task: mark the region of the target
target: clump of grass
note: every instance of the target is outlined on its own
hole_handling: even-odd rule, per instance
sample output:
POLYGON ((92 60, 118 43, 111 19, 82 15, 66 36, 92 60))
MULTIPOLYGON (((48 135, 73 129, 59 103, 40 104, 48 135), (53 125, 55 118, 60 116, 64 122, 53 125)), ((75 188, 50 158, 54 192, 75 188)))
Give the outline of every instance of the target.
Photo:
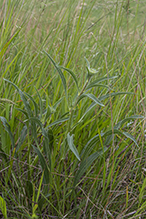
POLYGON ((145 43, 144 39, 145 25, 142 17, 144 6, 141 2, 119 1, 108 2, 104 1, 62 1, 56 2, 36 2, 18 1, 12 2, 3 1, 1 15, 1 23, 0 60, 1 64, 0 101, 0 202, 1 216, 5 218, 100 218, 136 218, 145 216, 145 132, 145 43))

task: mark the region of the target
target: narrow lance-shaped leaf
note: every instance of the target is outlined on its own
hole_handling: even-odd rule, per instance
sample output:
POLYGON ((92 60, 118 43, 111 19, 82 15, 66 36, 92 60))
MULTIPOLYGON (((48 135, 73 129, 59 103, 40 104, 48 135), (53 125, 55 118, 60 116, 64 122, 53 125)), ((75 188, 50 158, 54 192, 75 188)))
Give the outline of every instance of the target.
POLYGON ((76 174, 74 180, 74 188, 78 183, 78 182, 80 179, 84 174, 87 170, 97 158, 107 151, 108 148, 105 147, 103 150, 100 150, 92 154, 87 158, 81 162, 79 169, 76 174))
MULTIPOLYGON (((97 99, 100 101, 101 101, 109 97, 109 96, 113 96, 111 97, 115 96, 127 94, 131 94, 130 95, 134 93, 128 92, 116 92, 118 93, 113 93, 105 95, 102 96, 97 99)), ((82 120, 87 113, 94 107, 96 106, 96 104, 94 101, 88 108, 84 114, 79 121, 79 122, 82 121, 82 120)))
POLYGON ((34 107, 35 115, 36 117, 38 113, 38 106, 36 102, 35 101, 32 96, 25 92, 24 92, 27 97, 30 98, 30 99, 33 103, 34 107))
POLYGON ((58 72, 62 82, 65 92, 66 95, 66 80, 61 70, 57 65, 50 55, 44 50, 45 53, 49 58, 58 72))
POLYGON ((26 111, 19 108, 14 108, 19 111, 25 115, 28 120, 28 117, 29 119, 28 114, 26 111))
POLYGON ((100 102, 99 98, 96 98, 93 94, 89 93, 85 94, 87 93, 85 93, 81 95, 78 101, 79 102, 82 98, 87 97, 94 101, 95 103, 101 106, 105 106, 100 102))
POLYGON ((110 77, 103 77, 95 80, 90 83, 87 87, 91 85, 100 83, 101 82, 111 80, 117 78, 119 76, 112 76, 110 77))
POLYGON ((80 156, 81 156, 83 160, 88 156, 89 156, 89 155, 93 149, 96 144, 98 143, 99 139, 99 135, 98 134, 93 137, 93 138, 89 140, 81 152, 80 156))
POLYGON ((30 118, 24 121, 24 122, 29 121, 34 122, 34 123, 39 125, 42 130, 43 124, 42 123, 38 118, 34 117, 30 117, 30 118))
POLYGON ((79 161, 80 161, 79 153, 78 152, 73 142, 73 135, 70 136, 69 132, 67 135, 67 139, 70 150, 71 150, 79 161))
POLYGON ((96 103, 95 102, 91 103, 91 104, 87 109, 86 111, 80 119, 75 126, 75 128, 77 124, 78 125, 83 119, 86 115, 92 108, 96 106, 96 103))
MULTIPOLYGON (((99 135, 95 135, 92 139, 90 139, 83 149, 80 156, 81 156, 83 160, 90 154, 94 147, 97 143, 98 141, 99 143, 99 135)), ((115 128, 113 133, 112 130, 110 130, 104 133, 101 133, 101 137, 103 137, 110 136, 114 134, 123 135, 127 138, 131 139, 134 143, 138 146, 138 145, 134 137, 130 134, 126 132, 123 132, 117 129, 116 130, 115 128)))
POLYGON ((103 135, 104 137, 114 134, 124 135, 126 137, 130 139, 138 146, 138 145, 135 139, 132 135, 128 133, 123 131, 123 132, 119 130, 114 128, 114 132, 111 131, 113 130, 110 130, 104 133, 103 135))
POLYGON ((105 77, 98 79, 97 79, 93 81, 89 84, 88 85, 86 88, 86 90, 88 90, 94 87, 104 87, 108 89, 110 89, 109 86, 101 84, 98 83, 105 81, 106 80, 114 79, 118 77, 116 76, 110 76, 112 77, 107 78, 109 77, 105 77))
MULTIPOLYGON (((81 154, 82 156, 83 154, 83 161, 82 161, 79 169, 76 175, 75 176, 74 186, 76 186, 79 180, 83 175, 89 167, 94 161, 97 157, 103 153, 103 150, 102 150, 99 152, 97 152, 91 155, 87 158, 86 157, 91 151, 97 142, 98 140, 99 142, 99 135, 97 135, 89 141, 86 146, 83 150, 81 154)), ((104 137, 112 134, 117 134, 123 135, 128 138, 130 139, 138 146, 137 142, 136 141, 132 135, 126 132, 123 132, 116 129, 114 129, 114 133, 111 131, 113 130, 108 131, 104 133, 102 133, 103 138, 104 137)), ((104 148, 104 153, 107 149, 109 148, 104 148)))
POLYGON ((98 73, 98 72, 100 68, 99 67, 97 71, 96 69, 90 67, 90 64, 86 57, 84 57, 87 63, 87 67, 88 77, 92 76, 98 73))
MULTIPOLYGON (((110 96, 114 97, 113 96, 128 94, 134 94, 130 92, 131 93, 127 92, 121 92, 123 93, 119 92, 117 93, 113 93, 102 96, 98 98, 99 101, 103 100, 109 97, 110 96)), ((96 103, 95 102, 91 103, 91 104, 83 115, 80 119, 75 125, 73 128, 75 128, 83 119, 86 115, 92 108, 96 106, 96 103)), ((121 121, 116 125, 115 126, 116 130, 117 129, 127 120, 127 122, 130 118, 133 119, 144 118, 141 116, 131 116, 133 117, 129 117, 121 121)), ((84 97, 83 95, 82 98, 84 97)))
POLYGON ((77 78, 73 71, 72 71, 69 69, 62 66, 59 66, 59 68, 61 68, 69 73, 72 77, 73 78, 78 90, 79 90, 77 78))
POLYGON ((90 64, 87 58, 85 56, 84 58, 87 64, 87 67, 90 68, 90 64))
POLYGON ((114 93, 110 93, 106 95, 104 95, 98 98, 99 100, 100 101, 101 101, 107 98, 120 95, 129 94, 127 95, 132 95, 135 93, 129 92, 116 92, 114 93))
POLYGON ((126 118, 117 123, 114 127, 114 128, 118 129, 126 122, 130 120, 139 119, 143 119, 144 117, 140 115, 133 115, 133 116, 126 118))
POLYGON ((129 133, 125 132, 121 132, 124 136, 130 139, 138 146, 138 144, 134 137, 129 133))
POLYGON ((59 124, 68 120, 69 120, 69 117, 66 117, 68 118, 60 119, 55 121, 46 127, 48 128, 53 126, 57 124, 59 124))
POLYGON ((27 100, 23 92, 12 82, 6 79, 3 79, 14 86, 17 90, 18 91, 21 98, 27 111, 29 117, 33 116, 32 115, 31 109, 28 102, 27 101, 27 100))

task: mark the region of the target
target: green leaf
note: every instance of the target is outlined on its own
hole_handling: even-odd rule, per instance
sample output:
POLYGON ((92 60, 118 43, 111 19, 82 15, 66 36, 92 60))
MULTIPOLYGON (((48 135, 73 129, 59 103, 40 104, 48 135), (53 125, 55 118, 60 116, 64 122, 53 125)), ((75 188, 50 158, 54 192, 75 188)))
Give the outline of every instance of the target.
POLYGON ((116 92, 114 93, 110 93, 106 95, 104 95, 98 98, 100 102, 101 101, 104 100, 107 98, 119 95, 130 94, 128 95, 132 95, 135 93, 129 92, 116 92))
POLYGON ((138 145, 134 137, 130 134, 126 132, 122 131, 119 130, 114 128, 114 132, 113 134, 112 130, 108 131, 104 133, 104 137, 107 136, 115 134, 123 135, 128 138, 131 139, 138 147, 138 145))
POLYGON ((27 118, 28 119, 29 118, 27 112, 26 111, 19 108, 14 108, 17 110, 23 113, 27 118))
MULTIPOLYGON (((80 156, 81 156, 83 160, 88 157, 86 156, 90 156, 89 155, 92 151, 94 147, 95 146, 96 146, 100 139, 99 140, 99 135, 98 134, 96 135, 91 139, 89 140, 83 149, 80 156)), ((101 137, 105 134, 101 133, 101 135, 100 133, 101 137)))
POLYGON ((43 155, 39 149, 33 145, 32 145, 39 158, 42 170, 43 172, 44 170, 44 179, 46 184, 50 183, 49 182, 49 176, 50 172, 49 174, 51 168, 50 166, 50 170, 43 155))
POLYGON ((112 76, 110 77, 103 77, 95 80, 90 83, 89 86, 95 84, 97 84, 101 82, 106 81, 117 78, 119 76, 112 76))
POLYGON ((84 58, 87 64, 87 67, 90 68, 90 64, 87 58, 85 56, 84 58))
POLYGON ((82 98, 87 97, 94 101, 95 103, 101 106, 105 106, 100 102, 99 98, 96 98, 93 94, 89 93, 87 94, 85 93, 81 95, 78 101, 79 102, 82 98))
POLYGON ((33 113, 32 114, 31 109, 29 104, 26 98, 21 90, 19 90, 19 93, 24 104, 25 108, 27 111, 29 117, 31 117, 33 113))
POLYGON ((57 124, 63 123, 64 122, 70 119, 69 118, 69 117, 66 118, 57 120, 46 127, 48 128, 57 124))
POLYGON ((82 161, 80 165, 79 169, 75 175, 74 182, 73 186, 76 187, 76 186, 78 183, 78 182, 80 179, 84 174, 87 170, 97 158, 107 151, 108 148, 105 147, 104 149, 100 150, 99 150, 96 152, 92 154, 87 158, 82 161))
POLYGON ((44 50, 45 53, 49 58, 58 72, 62 82, 65 92, 66 95, 66 80, 61 70, 57 65, 50 55, 44 50))
POLYGON ((99 69, 97 70, 93 68, 90 68, 90 64, 87 58, 85 57, 84 57, 86 61, 87 65, 88 78, 89 77, 90 77, 94 75, 99 72, 99 69))
POLYGON ((104 87, 108 89, 110 88, 106 85, 100 84, 99 83, 106 80, 109 80, 117 78, 117 76, 113 76, 111 77, 107 78, 109 77, 105 77, 98 79, 95 80, 89 84, 88 85, 86 89, 87 90, 91 89, 92 88, 97 86, 102 87, 104 87))
POLYGON ((34 100, 32 96, 25 92, 24 92, 27 97, 30 98, 30 99, 33 103, 35 112, 35 116, 39 115, 38 114, 38 106, 36 102, 34 100))
MULTIPOLYGON (((96 135, 91 139, 88 142, 83 149, 80 156, 81 156, 83 160, 90 154, 94 147, 99 141, 99 136, 98 134, 96 135)), ((105 137, 110 136, 114 134, 123 135, 127 138, 131 139, 138 147, 138 145, 136 141, 132 135, 126 132, 123 132, 117 129, 114 129, 114 133, 113 134, 112 130, 107 131, 107 132, 99 134, 102 136, 100 137, 105 137)), ((110 142, 112 140, 111 138, 110 142)))
MULTIPOLYGON (((109 95, 114 96, 126 94, 134 94, 130 92, 119 92, 117 93, 113 93, 102 96, 97 99, 100 101, 101 101, 109 97, 111 96, 109 95)), ((78 122, 78 123, 82 121, 85 116, 92 108, 96 106, 96 104, 94 101, 88 108, 84 114, 80 119, 78 122)), ((82 99, 84 97, 83 95, 82 99)), ((132 120, 132 117, 131 118, 132 120)), ((134 120, 134 117, 133 118, 134 120)), ((138 117, 137 118, 138 120, 138 117)))
POLYGON ((42 130, 43 125, 39 119, 35 117, 30 117, 30 118, 25 120, 24 122, 30 121, 36 123, 34 124, 38 124, 42 130))
POLYGON ((85 116, 92 108, 96 106, 96 103, 94 101, 87 109, 86 111, 80 119, 77 124, 81 122, 85 116))
POLYGON ((98 73, 98 70, 97 70, 93 68, 88 68, 88 69, 90 75, 94 75, 94 74, 98 73))
POLYGON ((25 120, 25 122, 27 121, 31 121, 31 124, 34 137, 36 143, 37 141, 37 135, 36 128, 36 124, 39 125, 40 128, 45 139, 44 138, 44 142, 43 144, 46 155, 48 157, 49 161, 49 165, 51 168, 51 147, 53 144, 53 135, 51 139, 50 135, 52 134, 48 135, 48 133, 43 127, 43 125, 39 119, 35 117, 32 117, 27 120, 25 120), (50 136, 50 140, 49 138, 50 136))
POLYGON ((6 218, 7 219, 7 212, 6 203, 4 199, 0 196, 0 208, 2 213, 5 219, 6 218))
POLYGON ((138 146, 138 144, 134 137, 129 133, 125 132, 121 132, 121 134, 122 134, 126 137, 130 139, 138 146))
POLYGON ((79 90, 77 78, 73 71, 72 71, 69 69, 62 66, 59 66, 59 68, 61 68, 69 73, 72 77, 73 78, 76 85, 78 89, 79 90))
POLYGON ((80 161, 80 157, 78 152, 73 142, 73 135, 70 136, 69 132, 67 135, 67 141, 70 149, 74 154, 79 161, 80 161))
POLYGON ((114 128, 118 129, 126 122, 130 120, 139 119, 143 119, 144 117, 140 115, 133 115, 133 116, 126 118, 117 123, 114 127, 114 128))
POLYGON ((29 117, 33 116, 32 115, 31 109, 29 103, 28 103, 26 98, 23 92, 12 82, 6 79, 3 79, 12 85, 16 88, 23 102, 29 117))

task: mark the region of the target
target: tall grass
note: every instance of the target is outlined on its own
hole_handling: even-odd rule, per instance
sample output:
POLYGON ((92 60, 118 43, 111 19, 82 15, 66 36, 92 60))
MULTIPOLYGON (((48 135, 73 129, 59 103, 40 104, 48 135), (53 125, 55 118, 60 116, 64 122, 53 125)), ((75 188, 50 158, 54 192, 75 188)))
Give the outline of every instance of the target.
POLYGON ((0 217, 7 218, 145 218, 146 211, 145 188, 146 184, 145 173, 145 119, 146 115, 145 106, 146 79, 145 72, 145 22, 144 18, 145 4, 139 1, 87 1, 68 1, 64 0, 56 1, 9 1, 5 0, 0 3, 1 9, 0 30, 0 62, 1 66, 0 85, 0 194, 0 217))

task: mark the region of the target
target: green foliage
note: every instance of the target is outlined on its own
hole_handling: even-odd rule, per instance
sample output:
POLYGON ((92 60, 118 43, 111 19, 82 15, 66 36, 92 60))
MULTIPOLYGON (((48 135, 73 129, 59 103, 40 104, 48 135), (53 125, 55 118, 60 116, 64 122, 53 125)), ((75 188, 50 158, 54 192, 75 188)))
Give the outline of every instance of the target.
POLYGON ((144 3, 139 1, 89 1, 69 1, 65 0, 55 1, 5 1, 0 3, 1 10, 0 33, 0 61, 1 67, 0 86, 0 204, 1 216, 5 218, 84 218, 144 218, 146 205, 145 194, 146 179, 145 174, 145 92, 146 88, 145 63, 145 32, 144 13, 146 8, 144 3))

